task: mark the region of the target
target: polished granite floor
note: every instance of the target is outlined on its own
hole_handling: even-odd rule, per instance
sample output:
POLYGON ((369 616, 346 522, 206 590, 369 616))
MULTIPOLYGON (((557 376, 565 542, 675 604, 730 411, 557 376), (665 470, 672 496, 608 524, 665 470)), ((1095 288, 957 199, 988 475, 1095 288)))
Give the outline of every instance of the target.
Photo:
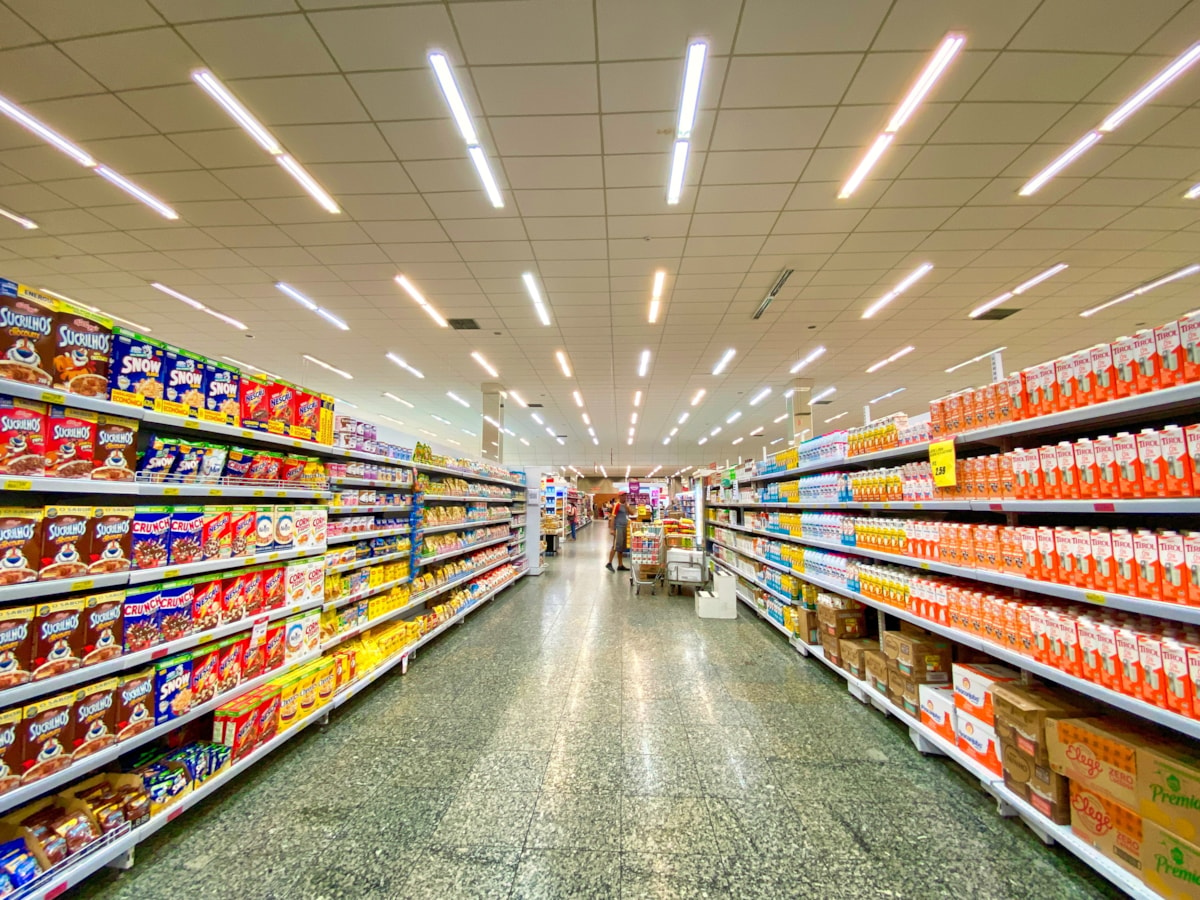
POLYGON ((851 699, 842 680, 791 650, 781 636, 743 608, 737 621, 698 621, 690 598, 632 595, 627 579, 602 569, 607 531, 598 522, 549 562, 548 574, 523 581, 419 653, 407 676, 390 675, 336 714, 328 728, 311 728, 259 766, 140 846, 132 870, 99 874, 76 894, 94 898, 616 898, 760 897, 867 898, 1091 898, 1117 895, 1069 854, 1045 848, 1019 824, 996 817, 993 805, 952 762, 919 756, 897 724, 851 699))

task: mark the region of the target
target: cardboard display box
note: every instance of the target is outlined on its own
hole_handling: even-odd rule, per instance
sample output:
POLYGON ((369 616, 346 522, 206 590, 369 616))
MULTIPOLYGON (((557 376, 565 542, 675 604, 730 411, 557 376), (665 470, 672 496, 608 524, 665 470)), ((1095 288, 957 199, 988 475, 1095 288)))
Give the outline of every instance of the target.
POLYGON ((1094 711, 1094 706, 1056 690, 1039 685, 1024 685, 1008 683, 995 685, 991 689, 996 722, 995 728, 1002 741, 1014 744, 1038 766, 1048 766, 1049 759, 1045 744, 1047 720, 1084 717, 1094 711))
POLYGON ((879 652, 879 644, 877 640, 868 638, 849 638, 840 640, 839 647, 844 666, 851 676, 860 681, 865 680, 867 676, 865 657, 866 652, 879 652))
POLYGON ((1136 877, 1142 877, 1143 820, 1137 813, 1117 801, 1098 791, 1093 791, 1073 781, 1070 785, 1071 821, 1072 832, 1136 877))
POLYGON ((952 745, 956 743, 957 734, 956 725, 956 714, 953 689, 948 686, 921 684, 918 689, 920 704, 920 721, 952 745))
POLYGON ((822 605, 817 608, 817 615, 822 635, 829 635, 839 639, 861 637, 866 634, 866 617, 864 609, 836 609, 822 605))
POLYGON ((890 659, 894 659, 900 672, 920 683, 950 683, 952 642, 936 637, 889 630, 883 634, 883 652, 890 659))
POLYGON ((1008 667, 997 664, 967 664, 955 663, 952 670, 956 704, 959 709, 971 715, 988 726, 994 726, 994 710, 991 689, 997 683, 1018 681, 1020 676, 1018 672, 1008 667))
POLYGON ((787 623, 796 637, 806 644, 815 645, 820 643, 819 630, 819 623, 816 611, 792 605, 785 610, 791 621, 787 623))
POLYGON ((1024 751, 1018 744, 999 735, 1001 760, 1005 784, 1042 814, 1057 824, 1065 825, 1070 823, 1070 807, 1069 782, 1066 777, 1053 771, 1046 762, 1039 763, 1034 756, 1024 751))
POLYGON ((1200 847, 1164 829, 1154 821, 1143 821, 1143 832, 1140 861, 1142 877, 1146 884, 1164 897, 1200 900, 1200 847))
POLYGON ((956 715, 957 745, 966 755, 996 775, 1002 775, 998 739, 992 726, 958 706, 956 715))
POLYGON ((867 680, 870 686, 879 692, 886 695, 888 688, 888 674, 887 659, 881 650, 869 650, 863 653, 864 665, 867 675, 867 680))
POLYGON ((822 632, 820 635, 820 642, 825 658, 839 668, 843 667, 843 663, 840 653, 839 639, 835 636, 822 632))

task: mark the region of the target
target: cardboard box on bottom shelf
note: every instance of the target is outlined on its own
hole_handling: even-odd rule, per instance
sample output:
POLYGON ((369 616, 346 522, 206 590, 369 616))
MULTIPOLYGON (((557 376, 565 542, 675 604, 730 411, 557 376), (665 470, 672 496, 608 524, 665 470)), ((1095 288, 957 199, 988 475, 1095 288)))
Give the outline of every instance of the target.
POLYGON ((806 644, 815 645, 820 643, 819 634, 819 624, 816 611, 793 605, 785 608, 785 624, 797 638, 806 644))
POLYGON ((1153 821, 1144 820, 1140 857, 1142 878, 1147 885, 1165 898, 1187 898, 1191 900, 1200 900, 1200 847, 1168 831, 1153 821))
POLYGON ((918 689, 920 704, 920 721, 952 745, 957 741, 956 720, 953 689, 944 685, 921 684, 918 689))
POLYGON ((878 640, 866 638, 852 638, 839 640, 839 647, 844 667, 854 679, 861 681, 866 679, 865 653, 879 650, 878 640))
POLYGON ((1038 762, 1033 755, 1027 753, 1017 744, 1000 736, 1000 753, 1004 780, 1007 787, 1056 824, 1065 825, 1070 823, 1070 809, 1069 782, 1067 778, 1053 771, 1046 762, 1038 762))
POLYGON ((931 635, 898 631, 886 631, 882 637, 882 650, 887 658, 895 661, 897 670, 920 683, 950 683, 952 643, 931 635))
POLYGON ((1136 812, 1099 791, 1094 791, 1072 780, 1070 784, 1070 820, 1072 832, 1106 857, 1137 877, 1142 875, 1143 820, 1136 812))
POLYGON ((824 656, 829 661, 840 668, 844 666, 840 653, 839 639, 835 636, 826 634, 822 632, 820 635, 820 642, 824 656))
POLYGON ((875 690, 886 695, 888 688, 888 673, 887 660, 881 650, 868 650, 863 654, 868 683, 875 690))
POLYGON ((990 727, 994 725, 994 709, 991 691, 994 684, 1018 681, 1020 676, 1018 672, 1008 667, 997 664, 954 663, 952 669, 956 706, 990 727))
POLYGON ((1094 710, 1094 706, 1062 691, 1040 685, 1025 685, 1006 683, 992 686, 992 696, 996 731, 1002 742, 1013 744, 1040 766, 1049 766, 1049 760, 1045 737, 1047 724, 1055 719, 1076 718, 1087 715, 1094 710))
POLYGON ((820 624, 821 635, 829 635, 837 638, 854 637, 862 637, 866 632, 866 620, 865 609, 836 609, 822 605, 817 608, 817 617, 820 624))
POLYGON ((1002 775, 998 738, 992 726, 958 707, 956 713, 957 745, 966 755, 996 775, 1002 775))

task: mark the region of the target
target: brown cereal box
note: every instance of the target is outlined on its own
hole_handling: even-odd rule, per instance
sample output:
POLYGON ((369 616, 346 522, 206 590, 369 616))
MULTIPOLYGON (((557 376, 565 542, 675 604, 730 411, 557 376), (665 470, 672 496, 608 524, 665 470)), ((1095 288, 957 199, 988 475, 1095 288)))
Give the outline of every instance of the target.
POLYGON ((92 475, 97 426, 97 415, 89 411, 56 405, 50 405, 45 422, 45 440, 44 444, 45 474, 50 477, 87 479, 92 475))
POLYGON ((89 526, 93 507, 47 507, 43 520, 42 546, 39 562, 39 581, 78 577, 88 573, 90 548, 88 544, 89 526))
POLYGON ((85 603, 83 597, 36 604, 35 608, 32 677, 35 681, 60 675, 78 668, 81 664, 85 631, 83 617, 85 603))
POLYGON ((31 508, 0 508, 0 585, 5 586, 37 580, 37 574, 40 563, 44 510, 31 508))
POLYGON ((0 474, 14 476, 41 476, 45 474, 45 432, 48 407, 43 402, 0 396, 0 474))
POLYGON ((111 659, 121 655, 124 640, 123 625, 123 607, 125 592, 120 590, 85 597, 83 616, 84 620, 83 661, 85 666, 111 659))
POLYGON ((118 706, 116 695, 119 679, 114 677, 85 686, 80 692, 82 695, 74 710, 74 746, 73 757, 77 759, 93 754, 117 743, 117 720, 118 706))
POLYGON ((31 681, 34 606, 7 608, 0 611, 0 689, 5 689, 31 681))
POLYGON ((107 398, 112 342, 112 321, 102 316, 87 315, 69 304, 60 301, 55 304, 54 336, 55 340, 55 354, 53 360, 54 387, 74 393, 95 397, 107 398))
MULTIPOLYGON (((53 331, 55 315, 51 307, 26 296, 0 295, 0 377, 32 385, 47 387, 51 386, 55 343, 53 331)), ((17 287, 7 281, 4 288, 17 287)))
POLYGON ((89 525, 88 550, 89 572, 93 574, 104 574, 128 571, 131 567, 133 507, 104 507, 93 509, 89 525))
POLYGON ((137 436, 137 421, 127 418, 102 414, 98 416, 91 478, 95 480, 114 481, 133 481, 137 458, 136 440, 137 436))
POLYGON ((23 708, 22 734, 24 741, 22 765, 22 784, 29 784, 62 770, 71 764, 74 735, 74 708, 82 696, 82 691, 77 690, 49 698, 45 698, 23 708))
POLYGON ((117 715, 116 720, 116 732, 119 741, 123 741, 154 727, 155 670, 152 666, 138 672, 127 674, 119 679, 116 694, 117 715))
POLYGON ((21 784, 22 755, 23 749, 21 735, 22 709, 16 708, 0 712, 0 795, 9 792, 21 784))

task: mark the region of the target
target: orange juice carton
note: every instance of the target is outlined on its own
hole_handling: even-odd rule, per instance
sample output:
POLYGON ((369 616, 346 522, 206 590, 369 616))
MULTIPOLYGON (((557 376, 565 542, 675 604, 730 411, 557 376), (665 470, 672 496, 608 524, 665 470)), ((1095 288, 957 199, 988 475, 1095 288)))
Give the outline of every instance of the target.
MULTIPOLYGON (((1027 388, 1025 371, 1012 372, 1005 379, 1001 387, 1001 395, 1007 398, 1008 419, 1014 421, 1022 420, 1030 416, 1030 398, 1027 388)), ((1196 364, 1197 374, 1194 380, 1200 380, 1200 347, 1197 351, 1196 364)), ((1197 339, 1200 344, 1200 319, 1197 323, 1197 339)))
POLYGON ((1109 796, 1079 784, 1072 778, 1070 783, 1071 829, 1073 834, 1133 875, 1140 878, 1142 873, 1143 819, 1136 812, 1109 796))
POLYGON ((1092 366, 1095 402, 1104 402, 1117 398, 1115 364, 1111 344, 1103 343, 1094 346, 1088 350, 1092 366))
POLYGON ((1143 429, 1136 437, 1139 463, 1141 471, 1143 495, 1147 497, 1166 497, 1166 477, 1160 432, 1154 429, 1143 429))
POLYGON ((1163 672, 1165 684, 1165 704, 1167 709, 1185 717, 1192 717, 1195 699, 1194 686, 1190 676, 1189 665, 1189 649, 1193 648, 1200 649, 1200 645, 1187 641, 1175 639, 1164 639, 1162 644, 1163 672))
POLYGON ((1111 536, 1113 555, 1113 592, 1130 596, 1138 596, 1137 581, 1137 570, 1134 541, 1132 533, 1125 529, 1112 529, 1111 536))
POLYGON ((1059 582, 1058 571, 1058 558, 1056 553, 1054 529, 1049 526, 1036 526, 1037 550, 1037 576, 1040 581, 1059 582))
POLYGON ((1195 841, 1187 840, 1147 818, 1143 820, 1143 835, 1140 860, 1143 880, 1157 895, 1166 898, 1200 898, 1200 850, 1195 841))
POLYGON ((1135 370, 1135 393, 1147 393, 1161 388, 1158 361, 1158 354, 1154 329, 1143 329, 1135 333, 1134 338, 1135 370))
POLYGON ((1060 475, 1058 464, 1058 457, 1055 446, 1046 445, 1038 448, 1039 467, 1042 486, 1040 499, 1062 499, 1060 475))
POLYGON ((1146 744, 1146 739, 1119 720, 1102 717, 1057 719, 1046 725, 1047 752, 1051 768, 1083 789, 1096 792, 1116 800, 1131 809, 1137 809, 1138 749, 1146 744))
POLYGON ((1070 361, 1074 371, 1076 406, 1081 407, 1089 405, 1096 402, 1096 396, 1095 381, 1090 352, 1085 349, 1069 355, 1070 361))
POLYGON ((1185 583, 1186 589, 1186 604, 1194 606, 1200 606, 1200 532, 1185 532, 1183 536, 1186 573, 1185 583))
POLYGON ((1159 431, 1160 440, 1162 448, 1162 464, 1164 472, 1165 492, 1163 496, 1172 497, 1193 496, 1193 487, 1187 450, 1185 431, 1176 425, 1167 425, 1159 431))
POLYGON ((1115 443, 1114 439, 1109 436, 1099 436, 1092 441, 1095 455, 1098 476, 1097 481, 1098 487, 1097 496, 1101 498, 1110 499, 1118 498, 1120 488, 1115 443))
POLYGON ((1013 499, 1029 499, 1029 476, 1026 466, 1026 451, 1022 448, 1016 448, 1008 453, 1013 474, 1013 499))
POLYGON ((1101 671, 1101 661, 1098 637, 1098 624, 1088 616, 1081 616, 1077 621, 1077 630, 1079 637, 1081 656, 1081 677, 1095 684, 1103 684, 1103 675, 1101 671))
POLYGON ((1200 314, 1193 313, 1180 319, 1177 324, 1179 329, 1182 352, 1182 383, 1190 383, 1200 380, 1200 314))
POLYGON ((1163 531, 1157 535, 1160 570, 1160 594, 1163 601, 1186 605, 1188 601, 1188 587, 1189 575, 1186 557, 1184 537, 1175 531, 1163 531))
POLYGON ((1061 499, 1080 499, 1081 495, 1079 470, 1075 459, 1073 445, 1069 442, 1063 441, 1055 446, 1061 499))
POLYGON ((1158 541, 1154 532, 1140 528, 1133 536, 1136 579, 1135 595, 1147 599, 1162 599, 1162 574, 1161 563, 1158 553, 1158 541))
POLYGON ((1000 761, 998 740, 994 728, 980 719, 959 707, 956 711, 957 745, 966 755, 985 768, 998 775, 1003 775, 1000 761))
POLYGON ((1090 530, 1083 527, 1071 528, 1071 547, 1077 587, 1094 588, 1094 562, 1091 545, 1090 530))
POLYGON ((1136 340, 1132 337, 1122 336, 1111 343, 1112 350, 1114 381, 1113 399, 1124 398, 1136 393, 1137 373, 1136 340))
POLYGON ((1140 498, 1145 496, 1141 462, 1138 454, 1137 439, 1129 433, 1121 432, 1114 437, 1113 444, 1116 460, 1118 496, 1122 498, 1140 498))
POLYGON ((1029 526, 1017 526, 1015 530, 1019 542, 1022 559, 1022 574, 1027 578, 1038 580, 1044 580, 1041 574, 1040 560, 1038 549, 1038 538, 1036 528, 1029 526))
POLYGON ((1052 530, 1054 544, 1055 564, 1055 581, 1060 584, 1071 585, 1076 584, 1076 574, 1074 564, 1072 533, 1070 529, 1064 526, 1055 526, 1052 530))
POLYGON ((1165 388, 1183 383, 1184 353, 1178 321, 1171 321, 1153 330, 1156 349, 1156 358, 1160 387, 1165 388))
POLYGON ((968 664, 954 663, 952 668, 956 708, 990 727, 994 722, 994 710, 991 689, 994 684, 1019 680, 1019 673, 1008 667, 999 664, 977 663, 968 664))
POLYGON ((953 688, 943 685, 919 684, 919 695, 921 710, 920 721, 952 745, 956 742, 956 721, 953 688))
POLYGON ((1142 695, 1143 676, 1138 632, 1128 627, 1118 627, 1115 632, 1115 637, 1120 667, 1119 691, 1127 696, 1140 699, 1142 695))
POLYGON ((1072 446, 1072 450, 1077 471, 1078 495, 1080 499, 1095 499, 1100 497, 1099 472, 1096 460, 1094 443, 1089 439, 1084 438, 1076 441, 1072 446))
POLYGON ((1058 409, 1066 410, 1075 408, 1079 405, 1077 383, 1074 364, 1072 356, 1065 356, 1053 361, 1054 373, 1058 398, 1058 409))
POLYGON ((1141 699, 1157 707, 1166 708, 1166 696, 1165 675, 1163 667, 1163 648, 1161 635, 1142 633, 1138 635, 1139 656, 1142 670, 1141 699))
POLYGON ((1115 592, 1115 580, 1112 539, 1111 533, 1107 529, 1101 528, 1094 528, 1089 531, 1089 539, 1091 544, 1092 572, 1091 587, 1097 591, 1108 592, 1115 592))

